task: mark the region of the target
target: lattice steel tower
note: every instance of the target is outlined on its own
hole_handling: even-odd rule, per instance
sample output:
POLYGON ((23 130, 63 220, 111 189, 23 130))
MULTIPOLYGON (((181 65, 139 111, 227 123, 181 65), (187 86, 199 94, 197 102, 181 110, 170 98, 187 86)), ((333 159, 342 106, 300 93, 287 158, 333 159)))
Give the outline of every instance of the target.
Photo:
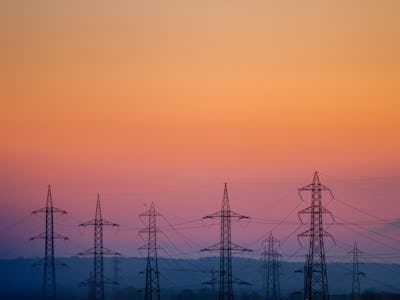
POLYGON ((113 259, 113 292, 112 290, 113 296, 113 300, 118 300, 119 298, 120 280, 120 256, 116 255, 115 255, 113 259))
POLYGON ((31 240, 38 239, 45 239, 45 254, 43 264, 44 267, 43 274, 42 299, 45 300, 49 299, 54 300, 57 298, 56 289, 56 279, 55 264, 54 243, 54 239, 62 239, 67 240, 68 238, 60 234, 54 233, 54 213, 66 214, 66 211, 58 209, 53 207, 53 203, 51 190, 51 186, 48 184, 48 191, 47 196, 46 207, 33 211, 32 214, 45 213, 45 232, 31 238, 31 240))
POLYGON ((310 225, 310 229, 298 235, 298 237, 309 237, 309 246, 304 275, 304 299, 307 300, 329 300, 328 281, 326 267, 324 241, 324 237, 329 237, 333 239, 332 235, 327 232, 323 228, 323 214, 329 214, 333 218, 331 213, 322 206, 322 193, 326 191, 333 197, 331 190, 320 182, 319 177, 316 171, 312 183, 299 189, 299 195, 302 200, 303 198, 301 193, 311 191, 311 206, 299 212, 299 219, 304 214, 310 214, 311 218, 310 225))
POLYGON ((154 202, 152 202, 149 210, 139 215, 141 217, 148 217, 148 226, 139 232, 147 234, 148 241, 147 244, 139 248, 139 250, 147 250, 146 276, 145 291, 144 300, 160 300, 159 272, 158 267, 157 248, 158 250, 157 241, 157 233, 158 231, 156 223, 156 217, 161 215, 155 210, 154 202))
POLYGON ((89 294, 90 300, 104 300, 105 296, 104 283, 113 283, 112 280, 106 279, 104 276, 104 268, 103 255, 121 255, 118 253, 108 249, 103 246, 103 226, 107 226, 118 227, 118 224, 107 221, 102 218, 102 215, 100 203, 100 197, 101 196, 97 195, 97 201, 96 206, 95 219, 85 223, 78 225, 82 227, 90 226, 94 226, 94 247, 87 250, 77 254, 80 255, 93 255, 93 270, 88 282, 87 282, 91 291, 89 294))
POLYGON ((262 242, 263 250, 262 254, 263 270, 263 276, 264 298, 266 300, 280 300, 280 292, 279 269, 279 254, 277 250, 277 246, 279 245, 279 241, 275 239, 271 232, 269 237, 262 242))
POLYGON ((216 296, 215 287, 218 281, 217 282, 217 278, 215 274, 217 272, 213 269, 212 268, 210 272, 211 278, 211 279, 205 282, 203 282, 203 285, 210 285, 211 287, 211 300, 216 300, 216 296))
POLYGON ((352 283, 352 288, 351 299, 353 300, 357 300, 361 299, 360 284, 360 275, 365 275, 365 273, 359 271, 359 255, 363 252, 358 249, 356 241, 355 240, 353 249, 350 253, 353 257, 353 262, 352 283))
POLYGON ((220 229, 220 242, 210 247, 206 248, 200 251, 214 251, 216 250, 220 252, 220 260, 219 283, 219 300, 233 300, 233 283, 246 284, 246 283, 238 279, 232 280, 232 251, 252 251, 231 242, 231 218, 243 219, 248 218, 230 210, 227 184, 225 182, 222 206, 220 211, 205 217, 202 219, 211 218, 221 218, 220 229))

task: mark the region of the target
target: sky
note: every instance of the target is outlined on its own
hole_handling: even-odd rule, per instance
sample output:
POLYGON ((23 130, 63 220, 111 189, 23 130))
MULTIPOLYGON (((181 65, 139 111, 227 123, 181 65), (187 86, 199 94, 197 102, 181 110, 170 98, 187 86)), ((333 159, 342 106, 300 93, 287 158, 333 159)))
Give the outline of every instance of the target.
POLYGON ((79 230, 77 224, 94 218, 96 195, 100 194, 105 218, 121 224, 120 231, 106 231, 106 245, 129 256, 138 255, 137 248, 145 242, 136 233, 143 225, 138 217, 152 200, 164 217, 159 221, 165 230, 164 242, 170 246, 170 256, 199 256, 198 250, 218 242, 218 223, 205 224, 201 218, 220 209, 224 182, 228 182, 232 209, 253 218, 249 223, 234 224, 233 241, 258 250, 262 238, 271 231, 284 242, 281 247, 287 259, 305 251, 300 248, 295 235, 308 228, 300 225, 296 212, 309 206, 309 199, 301 203, 296 189, 311 182, 315 170, 319 171, 321 179, 335 193, 335 199, 324 198, 324 202, 334 215, 337 225, 327 225, 340 246, 329 244, 329 254, 341 255, 350 249, 355 239, 372 254, 399 252, 399 204, 397 192, 400 181, 400 55, 400 1, 178 1, 6 1, 0 1, 0 165, 0 258, 42 256, 43 248, 39 241, 27 242, 28 238, 44 230, 43 217, 31 217, 29 212, 44 206, 48 184, 52 184, 55 206, 68 211, 68 216, 57 216, 56 231, 70 236, 71 242, 57 244, 57 254, 69 256, 91 247, 92 235, 90 230, 79 230))

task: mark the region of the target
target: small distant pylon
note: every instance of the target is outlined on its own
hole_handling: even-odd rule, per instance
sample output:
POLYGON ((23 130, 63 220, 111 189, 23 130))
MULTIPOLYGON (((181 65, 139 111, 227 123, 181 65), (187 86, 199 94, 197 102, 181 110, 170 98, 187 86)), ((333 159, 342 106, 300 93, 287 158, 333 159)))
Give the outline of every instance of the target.
POLYGON ((249 217, 247 217, 234 212, 230 209, 227 185, 225 182, 224 187, 222 206, 220 211, 205 217, 202 219, 211 218, 209 219, 217 218, 221 218, 221 223, 220 242, 210 247, 206 248, 200 251, 220 251, 219 292, 219 300, 233 300, 233 283, 243 284, 247 284, 247 283, 238 279, 232 280, 232 251, 252 251, 231 242, 231 219, 233 218, 244 219, 249 217))
POLYGON ((45 239, 45 252, 43 264, 44 268, 43 273, 42 300, 54 300, 57 298, 56 287, 55 256, 54 247, 54 239, 61 239, 68 240, 68 238, 62 235, 58 234, 54 232, 54 213, 66 214, 66 211, 58 209, 53 206, 52 194, 50 185, 48 185, 47 199, 46 203, 46 207, 33 211, 32 214, 45 213, 45 232, 31 238, 31 240, 38 239, 45 239))
POLYGON ((262 242, 263 250, 262 254, 263 270, 263 276, 264 298, 266 300, 279 300, 281 296, 280 295, 280 291, 279 268, 280 270, 279 261, 279 254, 277 250, 278 244, 279 246, 279 241, 275 239, 271 232, 269 237, 262 242))
POLYGON ((94 226, 94 247, 87 250, 77 254, 80 255, 93 255, 93 269, 92 274, 87 282, 91 291, 89 294, 90 300, 104 300, 105 296, 104 283, 113 283, 113 281, 105 278, 104 275, 104 268, 103 255, 120 255, 120 254, 103 247, 103 226, 107 226, 118 227, 118 224, 107 221, 102 218, 102 215, 100 201, 100 197, 98 194, 97 196, 95 219, 85 223, 78 225, 83 227, 90 226, 94 226))
POLYGON ((298 235, 298 237, 309 237, 309 246, 304 275, 305 276, 304 285, 304 300, 329 300, 328 280, 327 276, 325 255, 324 240, 325 235, 333 240, 333 236, 323 229, 323 222, 322 218, 323 214, 329 214, 333 218, 331 213, 327 209, 322 206, 322 192, 327 190, 333 198, 331 190, 320 182, 318 172, 314 172, 313 183, 299 189, 299 195, 303 202, 302 192, 309 191, 311 192, 311 206, 308 207, 299 212, 299 217, 302 222, 301 215, 306 214, 310 214, 311 218, 310 225, 310 229, 298 235))
POLYGON ((94 285, 93 274, 91 271, 88 280, 85 281, 80 284, 83 286, 87 286, 88 288, 88 298, 86 299, 90 300, 93 299, 94 285))
POLYGON ((211 287, 211 299, 209 300, 215 300, 217 299, 215 289, 215 287, 218 281, 217 282, 216 271, 213 269, 212 268, 210 272, 211 278, 211 279, 205 282, 202 283, 205 285, 210 285, 211 287))
POLYGON ((359 271, 359 254, 362 254, 362 251, 358 249, 356 241, 355 240, 353 250, 348 254, 352 254, 353 258, 353 262, 352 283, 352 288, 351 299, 354 300, 359 300, 361 299, 360 280, 360 275, 365 275, 365 273, 359 271))
POLYGON ((157 245, 157 234, 158 230, 156 222, 156 217, 161 215, 155 210, 154 202, 152 202, 148 211, 139 215, 141 217, 148 217, 148 226, 144 229, 140 230, 139 233, 143 234, 147 234, 148 242, 143 246, 138 249, 141 250, 147 250, 146 278, 144 300, 160 300, 159 272, 158 268, 157 245))
POLYGON ((114 255, 113 262, 113 291, 112 289, 113 295, 113 300, 119 300, 120 279, 120 256, 116 255, 114 255))

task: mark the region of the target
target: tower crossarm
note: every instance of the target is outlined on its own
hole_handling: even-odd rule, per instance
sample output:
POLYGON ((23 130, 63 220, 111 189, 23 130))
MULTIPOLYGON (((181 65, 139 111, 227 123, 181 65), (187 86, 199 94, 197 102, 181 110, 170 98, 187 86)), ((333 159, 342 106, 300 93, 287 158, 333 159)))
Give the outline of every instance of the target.
MULTIPOLYGON (((53 239, 58 239, 69 240, 69 238, 68 237, 57 233, 53 233, 53 239)), ((30 238, 30 240, 41 239, 46 239, 46 233, 43 233, 39 234, 35 236, 30 238)))
POLYGON ((210 246, 206 248, 200 250, 201 252, 208 251, 215 251, 220 250, 222 245, 220 244, 222 243, 217 243, 215 244, 210 246))
POLYGON ((155 210, 154 206, 151 206, 150 209, 143 213, 139 214, 139 217, 144 217, 157 216, 161 216, 163 215, 159 213, 159 212, 155 210))
POLYGON ((96 219, 83 223, 79 224, 80 227, 93 226, 99 225, 104 226, 108 226, 119 227, 119 224, 114 223, 103 219, 97 220, 96 219))
POLYGON ((254 250, 243 247, 232 242, 230 246, 224 246, 224 244, 220 242, 220 243, 215 244, 206 248, 200 250, 201 252, 208 251, 218 251, 222 250, 231 251, 252 252, 254 250))
MULTIPOLYGON (((300 244, 301 245, 302 245, 301 240, 300 238, 307 237, 311 237, 315 236, 315 235, 312 230, 313 229, 309 229, 299 234, 298 235, 297 237, 300 244)), ((334 244, 336 244, 336 242, 333 235, 328 232, 324 230, 323 230, 318 234, 321 236, 327 237, 331 239, 334 244)))
POLYGON ((303 187, 299 188, 299 193, 301 193, 303 191, 311 191, 316 189, 324 191, 328 191, 331 192, 331 189, 324 185, 320 183, 314 184, 316 183, 312 183, 303 187))
POLYGON ((204 217, 201 219, 209 219, 225 217, 241 219, 250 219, 250 217, 243 215, 240 214, 230 210, 228 211, 219 211, 204 217))
POLYGON ((234 276, 233 275, 232 282, 232 283, 240 285, 251 285, 251 283, 244 281, 234 276))
POLYGON ((54 207, 49 207, 47 208, 46 207, 36 210, 34 210, 31 214, 44 213, 48 212, 55 213, 67 214, 68 213, 64 210, 59 209, 54 207))
POLYGON ((334 223, 335 221, 335 220, 332 213, 328 210, 325 208, 321 206, 319 211, 314 212, 312 206, 310 206, 298 212, 298 216, 302 224, 304 224, 303 219, 300 217, 304 214, 320 213, 324 214, 328 214, 331 218, 334 223))
POLYGON ((313 187, 315 188, 309 188, 309 186, 308 186, 306 187, 305 187, 298 189, 298 194, 302 201, 305 202, 306 202, 303 197, 302 192, 309 191, 325 191, 329 192, 329 193, 333 200, 335 198, 333 193, 330 189, 325 187, 326 188, 313 187))
POLYGON ((232 242, 231 243, 231 247, 232 251, 250 252, 254 252, 252 251, 254 250, 246 248, 232 242))
POLYGON ((81 256, 88 255, 92 255, 97 254, 101 252, 102 252, 103 255, 115 255, 120 256, 121 254, 121 253, 108 249, 104 247, 103 247, 99 249, 94 248, 90 248, 84 251, 77 253, 77 255, 81 256))
POLYGON ((207 281, 202 283, 202 285, 214 285, 218 283, 218 281, 214 279, 210 280, 207 281))

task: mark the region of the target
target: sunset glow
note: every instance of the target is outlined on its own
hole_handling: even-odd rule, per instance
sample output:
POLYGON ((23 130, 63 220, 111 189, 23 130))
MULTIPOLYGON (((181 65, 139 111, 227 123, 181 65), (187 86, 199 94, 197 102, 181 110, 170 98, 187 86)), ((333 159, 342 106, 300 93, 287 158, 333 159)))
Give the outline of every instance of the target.
MULTIPOLYGON (((104 217, 122 224, 119 234, 107 233, 107 244, 129 256, 138 255, 137 248, 143 243, 136 231, 143 225, 138 217, 152 200, 158 209, 173 224, 196 220, 195 229, 184 229, 184 234, 197 240, 199 249, 218 239, 218 226, 201 223, 200 218, 220 209, 224 182, 228 182, 232 209, 255 218, 278 221, 292 213, 285 221, 293 223, 276 227, 276 237, 285 238, 300 224, 296 213, 310 203, 300 204, 296 189, 311 182, 315 170, 320 171, 322 181, 334 191, 337 200, 326 200, 333 214, 348 220, 369 221, 371 217, 351 209, 348 204, 389 222, 399 219, 398 189, 400 181, 400 41, 400 1, 184 1, 45 1, 1 1, 0 6, 0 137, 1 244, 0 257, 42 256, 41 245, 26 246, 25 241, 32 231, 42 231, 42 219, 22 219, 45 204, 47 184, 52 184, 56 206, 68 211, 69 216, 61 217, 57 231, 71 236, 71 243, 57 250, 60 255, 73 255, 91 245, 91 233, 81 233, 75 224, 93 218, 97 192, 101 195, 104 217)), ((274 228, 271 224, 240 224, 233 231, 234 240, 259 248, 258 238, 274 228)), ((337 239, 352 243, 357 234, 345 227, 332 225, 331 230, 337 239)), ((382 224, 368 224, 369 228, 382 230, 390 236, 398 236, 398 227, 382 229, 382 224)), ((386 251, 378 244, 360 240, 359 244, 372 251, 386 251)), ((295 234, 287 240, 287 253, 294 251, 298 246, 295 234)), ((170 236, 177 244, 187 248, 182 236, 170 236)), ((392 246, 400 248, 400 242, 384 240, 392 246)))

